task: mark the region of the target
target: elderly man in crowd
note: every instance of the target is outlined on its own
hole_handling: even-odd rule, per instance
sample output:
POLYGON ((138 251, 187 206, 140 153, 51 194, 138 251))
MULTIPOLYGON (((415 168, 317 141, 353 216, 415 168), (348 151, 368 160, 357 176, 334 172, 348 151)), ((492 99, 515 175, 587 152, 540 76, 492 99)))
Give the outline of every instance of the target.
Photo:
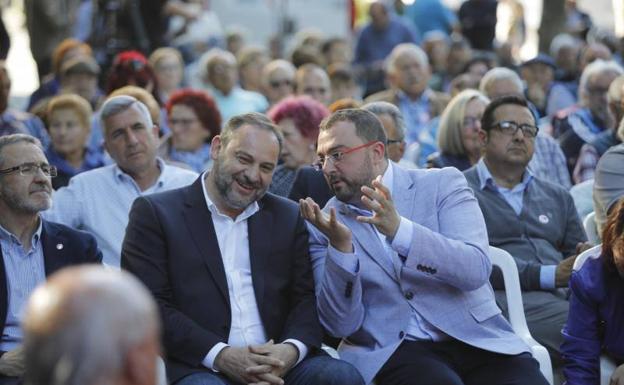
POLYGON ((385 101, 396 105, 400 110, 406 122, 408 145, 417 141, 420 133, 431 119, 441 114, 449 100, 447 95, 431 90, 428 85, 431 75, 431 70, 426 53, 418 46, 408 43, 404 43, 395 47, 386 60, 386 74, 391 86, 389 90, 379 92, 368 97, 365 102, 385 101))
POLYGON ((331 358, 319 351, 323 331, 318 321, 305 224, 293 202, 266 192, 278 160, 282 140, 276 126, 263 114, 249 113, 230 118, 220 134, 213 139, 211 153, 215 165, 189 187, 139 198, 133 205, 123 245, 122 266, 137 275, 149 288, 157 300, 163 319, 167 372, 175 385, 218 385, 259 383, 275 385, 289 384, 362 385, 362 379, 351 365, 331 358))
POLYGON ((435 170, 406 170, 388 160, 385 146, 386 136, 379 119, 372 113, 359 109, 348 109, 335 112, 321 124, 317 151, 318 163, 336 196, 329 201, 323 210, 309 198, 300 201, 300 209, 310 224, 310 249, 316 284, 320 320, 330 333, 344 339, 339 348, 340 357, 354 364, 368 383, 374 380, 383 385, 547 384, 527 346, 516 336, 496 305, 488 279, 491 271, 485 225, 477 203, 462 174, 454 168, 435 170))
MULTIPOLYGON (((525 99, 517 96, 504 96, 491 102, 485 110, 479 135, 483 145, 483 156, 475 166, 465 171, 466 178, 478 201, 484 216, 490 244, 508 251, 515 259, 518 266, 527 322, 532 335, 549 350, 556 364, 560 361, 558 353, 562 340, 560 331, 567 318, 568 304, 564 290, 558 290, 567 286, 576 256, 586 237, 571 196, 565 189, 535 176, 527 166, 533 154, 538 130, 535 119, 525 99)), ((496 289, 503 289, 500 273, 493 276, 493 284, 496 289)), ((497 292, 497 300, 502 307, 506 307, 504 292, 497 292)))
POLYGON ((101 119, 104 130, 105 148, 115 162, 114 164, 82 173, 71 179, 69 185, 56 191, 52 208, 43 214, 45 218, 88 231, 95 236, 103 252, 105 265, 120 267, 121 245, 128 219, 131 204, 139 196, 180 187, 190 184, 197 178, 197 174, 191 171, 168 165, 156 156, 158 141, 158 127, 154 124, 146 106, 133 97, 123 95, 109 98, 101 108, 101 119))
POLYGON ((327 72, 321 67, 312 63, 308 63, 301 66, 297 71, 295 77, 296 81, 295 88, 296 95, 307 95, 311 97, 326 106, 330 104, 332 100, 331 95, 331 84, 327 72))
POLYGON ((262 88, 264 96, 268 99, 270 106, 274 105, 278 102, 294 93, 295 77, 296 68, 291 63, 282 59, 278 59, 272 61, 265 65, 262 71, 262 88))
POLYGON ((41 219, 40 213, 50 207, 52 190, 51 180, 56 174, 56 169, 48 163, 38 140, 28 135, 14 134, 0 137, 0 260, 0 329, 2 333, 0 340, 0 384, 5 385, 19 384, 19 378, 23 373, 23 362, 22 343, 23 333, 21 325, 24 307, 29 296, 36 286, 45 281, 47 276, 65 266, 83 263, 100 263, 103 258, 92 235, 41 219))
POLYGON ((122 385, 156 385, 158 356, 160 350, 159 333, 159 322, 157 308, 149 291, 134 277, 126 272, 107 269, 103 267, 75 267, 62 270, 55 274, 43 285, 37 288, 30 299, 24 317, 24 353, 26 369, 24 383, 30 385, 92 385, 99 384, 122 385))
MULTIPOLYGON (((567 189, 571 188, 570 176, 566 164, 565 157, 557 141, 547 134, 540 131, 535 139, 535 143, 534 154, 530 161, 529 166, 534 175, 543 179, 559 185, 567 189)), ((481 80, 479 87, 481 92, 483 93, 491 100, 510 95, 524 97, 523 91, 524 87, 522 81, 517 73, 507 68, 500 67, 496 67, 487 72, 481 80)), ((533 105, 529 101, 529 106, 536 120, 538 119, 538 114, 533 105)))

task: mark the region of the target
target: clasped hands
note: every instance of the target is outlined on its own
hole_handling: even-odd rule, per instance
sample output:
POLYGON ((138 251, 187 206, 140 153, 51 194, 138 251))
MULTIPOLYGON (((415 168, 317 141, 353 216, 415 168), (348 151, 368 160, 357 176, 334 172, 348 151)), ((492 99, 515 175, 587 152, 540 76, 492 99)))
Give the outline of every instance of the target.
POLYGON ((240 383, 251 385, 284 385, 283 378, 286 374, 294 365, 297 361, 299 354, 298 349, 292 344, 288 343, 274 344, 273 340, 261 345, 252 345, 245 347, 226 347, 218 354, 215 360, 215 368, 230 378, 240 383))
MULTIPOLYGON (((380 175, 372 181, 372 188, 367 186, 361 186, 362 195, 361 200, 364 206, 373 212, 373 216, 356 216, 357 221, 374 225, 380 233, 393 240, 400 224, 400 217, 394 205, 390 192, 387 187, 382 184, 380 175)), ((300 206, 300 211, 303 217, 311 223, 328 238, 331 245, 338 250, 344 253, 349 253, 353 252, 350 229, 336 219, 336 215, 335 208, 330 208, 329 214, 323 213, 318 205, 310 198, 299 200, 300 206)))

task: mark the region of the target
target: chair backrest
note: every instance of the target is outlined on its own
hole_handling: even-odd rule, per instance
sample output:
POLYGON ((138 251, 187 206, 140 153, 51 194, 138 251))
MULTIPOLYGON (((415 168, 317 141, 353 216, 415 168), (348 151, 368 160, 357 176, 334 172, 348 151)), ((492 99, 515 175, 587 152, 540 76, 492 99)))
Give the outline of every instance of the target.
POLYGON ((599 244, 585 251, 578 255, 575 261, 573 266, 573 270, 576 271, 580 270, 580 269, 587 259, 588 259, 593 256, 597 256, 600 255, 601 245, 602 244, 599 244))
POLYGON ((591 212, 584 218, 583 223, 584 228, 588 239, 589 243, 593 245, 596 245, 600 243, 600 238, 598 232, 597 225, 595 221, 595 212, 591 212))

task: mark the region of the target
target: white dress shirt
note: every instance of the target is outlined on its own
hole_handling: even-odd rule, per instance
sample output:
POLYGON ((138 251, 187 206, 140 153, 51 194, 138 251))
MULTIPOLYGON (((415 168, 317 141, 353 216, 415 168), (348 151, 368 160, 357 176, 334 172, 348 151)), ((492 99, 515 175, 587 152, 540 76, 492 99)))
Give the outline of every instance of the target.
MULTIPOLYGON (((215 371, 214 362, 217 356, 227 346, 241 347, 263 344, 267 342, 266 332, 261 319, 253 286, 250 258, 247 219, 260 210, 257 201, 246 207, 244 211, 234 219, 220 212, 209 196, 204 183, 202 183, 202 188, 212 220, 217 238, 226 276, 231 309, 231 325, 227 344, 221 342, 216 344, 208 353, 203 361, 203 365, 215 371)), ((301 342, 294 339, 288 339, 284 341, 293 344, 297 349, 299 353, 298 363, 307 355, 307 347, 301 342)), ((201 180, 205 180, 206 173, 204 173, 201 180)))

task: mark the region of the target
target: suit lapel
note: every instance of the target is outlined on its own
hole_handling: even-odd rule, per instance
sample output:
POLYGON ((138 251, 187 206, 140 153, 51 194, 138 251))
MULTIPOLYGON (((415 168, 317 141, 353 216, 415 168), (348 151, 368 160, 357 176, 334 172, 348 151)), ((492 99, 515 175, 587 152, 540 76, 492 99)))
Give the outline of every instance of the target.
POLYGON ((356 218, 358 214, 349 208, 344 204, 340 204, 338 211, 345 225, 351 229, 353 238, 370 257, 388 274, 393 278, 397 278, 391 261, 388 257, 385 249, 375 230, 369 224, 358 222, 356 218))
POLYGON ((184 213, 183 213, 189 232, 195 243, 197 250, 205 262, 224 299, 229 307, 229 295, 226 277, 221 254, 210 212, 207 206, 202 187, 203 179, 199 178, 196 182, 187 189, 187 193, 185 201, 184 213))
POLYGON ((67 252, 66 249, 65 239, 57 228, 51 225, 47 222, 43 221, 41 238, 45 273, 46 277, 67 265, 63 254, 67 252))
POLYGON ((263 210, 263 201, 259 202, 260 207, 259 211, 250 217, 248 221, 249 254, 253 286, 259 311, 262 311, 263 307, 265 280, 265 274, 267 270, 267 263, 270 259, 271 243, 270 231, 267 229, 272 229, 273 221, 273 214, 268 210, 263 210))

